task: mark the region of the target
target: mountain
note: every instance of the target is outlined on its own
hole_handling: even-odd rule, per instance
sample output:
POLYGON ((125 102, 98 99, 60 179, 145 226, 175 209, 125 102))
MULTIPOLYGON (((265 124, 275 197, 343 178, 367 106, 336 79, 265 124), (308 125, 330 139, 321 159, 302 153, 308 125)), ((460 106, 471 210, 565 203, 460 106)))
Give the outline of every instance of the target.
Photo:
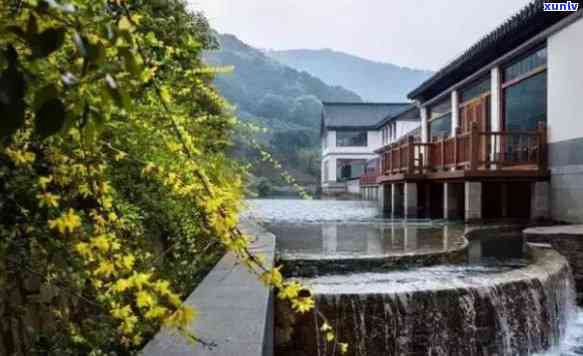
POLYGON ((339 85, 354 91, 360 95, 365 101, 398 102, 406 100, 406 94, 434 73, 430 71, 407 68, 388 63, 376 62, 345 53, 328 49, 316 50, 297 49, 280 51, 270 50, 264 52, 270 57, 282 63, 298 70, 305 71, 319 78, 332 85, 339 85))
POLYGON ((267 56, 263 52, 244 43, 232 34, 218 35, 220 50, 206 53, 205 58, 210 64, 224 66, 234 66, 233 72, 217 76, 215 83, 221 94, 237 107, 240 117, 249 119, 254 118, 262 122, 268 128, 278 129, 283 128, 298 128, 302 127, 319 128, 321 101, 339 101, 358 102, 363 101, 358 95, 342 87, 328 85, 318 78, 306 72, 297 70, 283 64, 267 56))
MULTIPOLYGON (((322 101, 362 102, 361 96, 340 86, 331 86, 309 73, 291 68, 271 58, 261 51, 246 44, 233 35, 216 35, 221 49, 205 53, 205 61, 214 66, 233 66, 231 73, 219 74, 215 79, 214 84, 223 96, 235 106, 239 117, 242 121, 252 122, 269 129, 268 133, 256 137, 276 159, 282 163, 285 169, 304 185, 313 185, 317 183, 320 170, 320 142, 319 135, 322 101)), ((260 190, 267 191, 266 186, 286 186, 279 172, 275 172, 273 167, 262 162, 260 153, 245 144, 245 138, 240 137, 234 154, 252 164, 253 172, 259 179, 260 190)))

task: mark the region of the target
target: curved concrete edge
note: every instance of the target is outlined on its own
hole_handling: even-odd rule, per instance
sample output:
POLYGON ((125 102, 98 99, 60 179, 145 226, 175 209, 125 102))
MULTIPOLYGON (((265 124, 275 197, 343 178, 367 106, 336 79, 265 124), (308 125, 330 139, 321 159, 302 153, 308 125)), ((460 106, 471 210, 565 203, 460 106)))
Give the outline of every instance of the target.
POLYGON ((285 277, 300 278, 308 278, 328 273, 358 273, 376 271, 388 271, 405 267, 427 267, 444 264, 464 264, 470 241, 462 233, 459 237, 459 241, 452 245, 447 250, 435 251, 421 251, 406 253, 401 253, 382 255, 362 255, 357 257, 351 256, 325 256, 314 254, 281 254, 276 257, 283 265, 283 270, 285 277))
MULTIPOLYGON (((164 328, 150 341, 142 351, 142 356, 273 356, 273 319, 272 292, 258 280, 257 275, 251 272, 232 254, 228 252, 183 303, 197 309, 199 315, 188 328, 195 336, 207 342, 217 344, 211 349, 190 342, 183 336, 164 328)), ((250 220, 245 220, 240 223, 241 230, 252 239, 251 250, 263 256, 267 267, 272 267, 275 253, 275 236, 256 223, 250 220)))
MULTIPOLYGON (((440 286, 433 285, 429 286, 415 286, 414 289, 371 293, 364 291, 356 293, 333 293, 341 296, 359 295, 391 295, 409 297, 413 294, 417 293, 436 292, 444 292, 462 289, 484 290, 511 284, 526 282, 533 282, 536 280, 544 282, 553 277, 561 274, 565 271, 570 269, 568 261, 559 253, 549 246, 527 243, 527 255, 532 262, 526 266, 513 270, 489 275, 486 277, 469 277, 464 281, 460 282, 454 281, 449 282, 440 286)), ((313 294, 317 296, 332 295, 331 293, 322 293, 316 289, 313 294)))
POLYGON ((539 227, 527 228, 522 232, 526 235, 536 235, 551 236, 560 235, 575 236, 579 236, 583 237, 583 225, 559 225, 555 226, 539 227))
POLYGON ((573 273, 577 295, 577 302, 581 307, 583 304, 583 225, 557 225, 553 226, 528 228, 523 231, 523 235, 526 241, 533 243, 546 244, 556 250, 568 260, 573 273))

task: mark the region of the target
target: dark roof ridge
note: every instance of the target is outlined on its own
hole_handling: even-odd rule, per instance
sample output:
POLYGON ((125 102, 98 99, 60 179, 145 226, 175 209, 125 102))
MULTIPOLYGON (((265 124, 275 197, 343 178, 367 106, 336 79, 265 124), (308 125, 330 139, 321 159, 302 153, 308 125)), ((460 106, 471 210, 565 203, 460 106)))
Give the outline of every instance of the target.
POLYGON ((322 104, 325 105, 407 105, 412 104, 410 101, 406 102, 339 102, 327 101, 323 101, 322 104))
MULTIPOLYGON (((455 58, 444 66, 432 76, 423 82, 408 94, 408 99, 418 98, 452 74, 459 70, 466 64, 473 61, 478 58, 483 54, 490 51, 501 43, 508 42, 508 38, 514 39, 523 26, 532 26, 526 31, 529 37, 533 37, 538 33, 567 17, 574 13, 543 12, 543 4, 546 2, 556 2, 556 0, 533 0, 514 15, 505 20, 502 24, 482 37, 460 55, 455 58), (538 18, 542 15, 546 16, 543 18, 538 18)), ((508 49, 503 50, 508 52, 508 49)), ((520 42, 517 38, 516 41, 520 42)))

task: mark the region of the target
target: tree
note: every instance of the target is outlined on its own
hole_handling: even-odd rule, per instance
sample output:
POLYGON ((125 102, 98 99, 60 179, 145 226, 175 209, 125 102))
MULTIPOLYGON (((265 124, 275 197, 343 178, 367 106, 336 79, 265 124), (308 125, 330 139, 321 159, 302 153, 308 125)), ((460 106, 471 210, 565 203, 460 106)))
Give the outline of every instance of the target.
POLYGON ((193 288, 202 271, 227 250, 235 254, 267 284, 280 290, 280 298, 290 301, 299 312, 312 308, 314 299, 296 292, 297 286, 283 280, 278 268, 268 269, 248 249, 248 240, 237 227, 245 170, 227 154, 236 120, 223 100, 210 84, 217 70, 202 64, 201 53, 215 44, 204 16, 188 12, 184 1, 99 0, 87 1, 0 0, 0 287, 0 311, 0 353, 8 355, 34 353, 51 355, 124 354, 133 353, 164 324, 186 334, 185 326, 193 319, 194 310, 182 305, 182 300, 193 288))
POLYGON ((294 104, 291 111, 291 116, 293 121, 304 124, 310 126, 317 127, 319 124, 322 111, 322 104, 319 99, 312 95, 304 95, 306 96, 301 96, 295 99, 294 104))
POLYGON ((273 94, 266 94, 259 102, 257 108, 257 114, 264 117, 270 118, 274 118, 285 119, 289 117, 289 109, 290 105, 288 101, 283 97, 279 95, 273 94))

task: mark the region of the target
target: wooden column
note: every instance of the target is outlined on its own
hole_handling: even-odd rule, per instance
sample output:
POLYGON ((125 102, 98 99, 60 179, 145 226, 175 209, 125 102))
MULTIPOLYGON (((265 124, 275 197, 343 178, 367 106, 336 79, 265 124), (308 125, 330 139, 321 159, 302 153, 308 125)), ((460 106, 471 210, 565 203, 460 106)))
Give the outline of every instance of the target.
POLYGON ((472 122, 470 130, 469 144, 470 152, 470 171, 475 171, 478 169, 479 161, 480 142, 478 122, 472 122))
POLYGON ((414 141, 414 137, 409 135, 408 139, 407 164, 407 171, 409 174, 413 174, 415 169, 415 162, 414 141))

